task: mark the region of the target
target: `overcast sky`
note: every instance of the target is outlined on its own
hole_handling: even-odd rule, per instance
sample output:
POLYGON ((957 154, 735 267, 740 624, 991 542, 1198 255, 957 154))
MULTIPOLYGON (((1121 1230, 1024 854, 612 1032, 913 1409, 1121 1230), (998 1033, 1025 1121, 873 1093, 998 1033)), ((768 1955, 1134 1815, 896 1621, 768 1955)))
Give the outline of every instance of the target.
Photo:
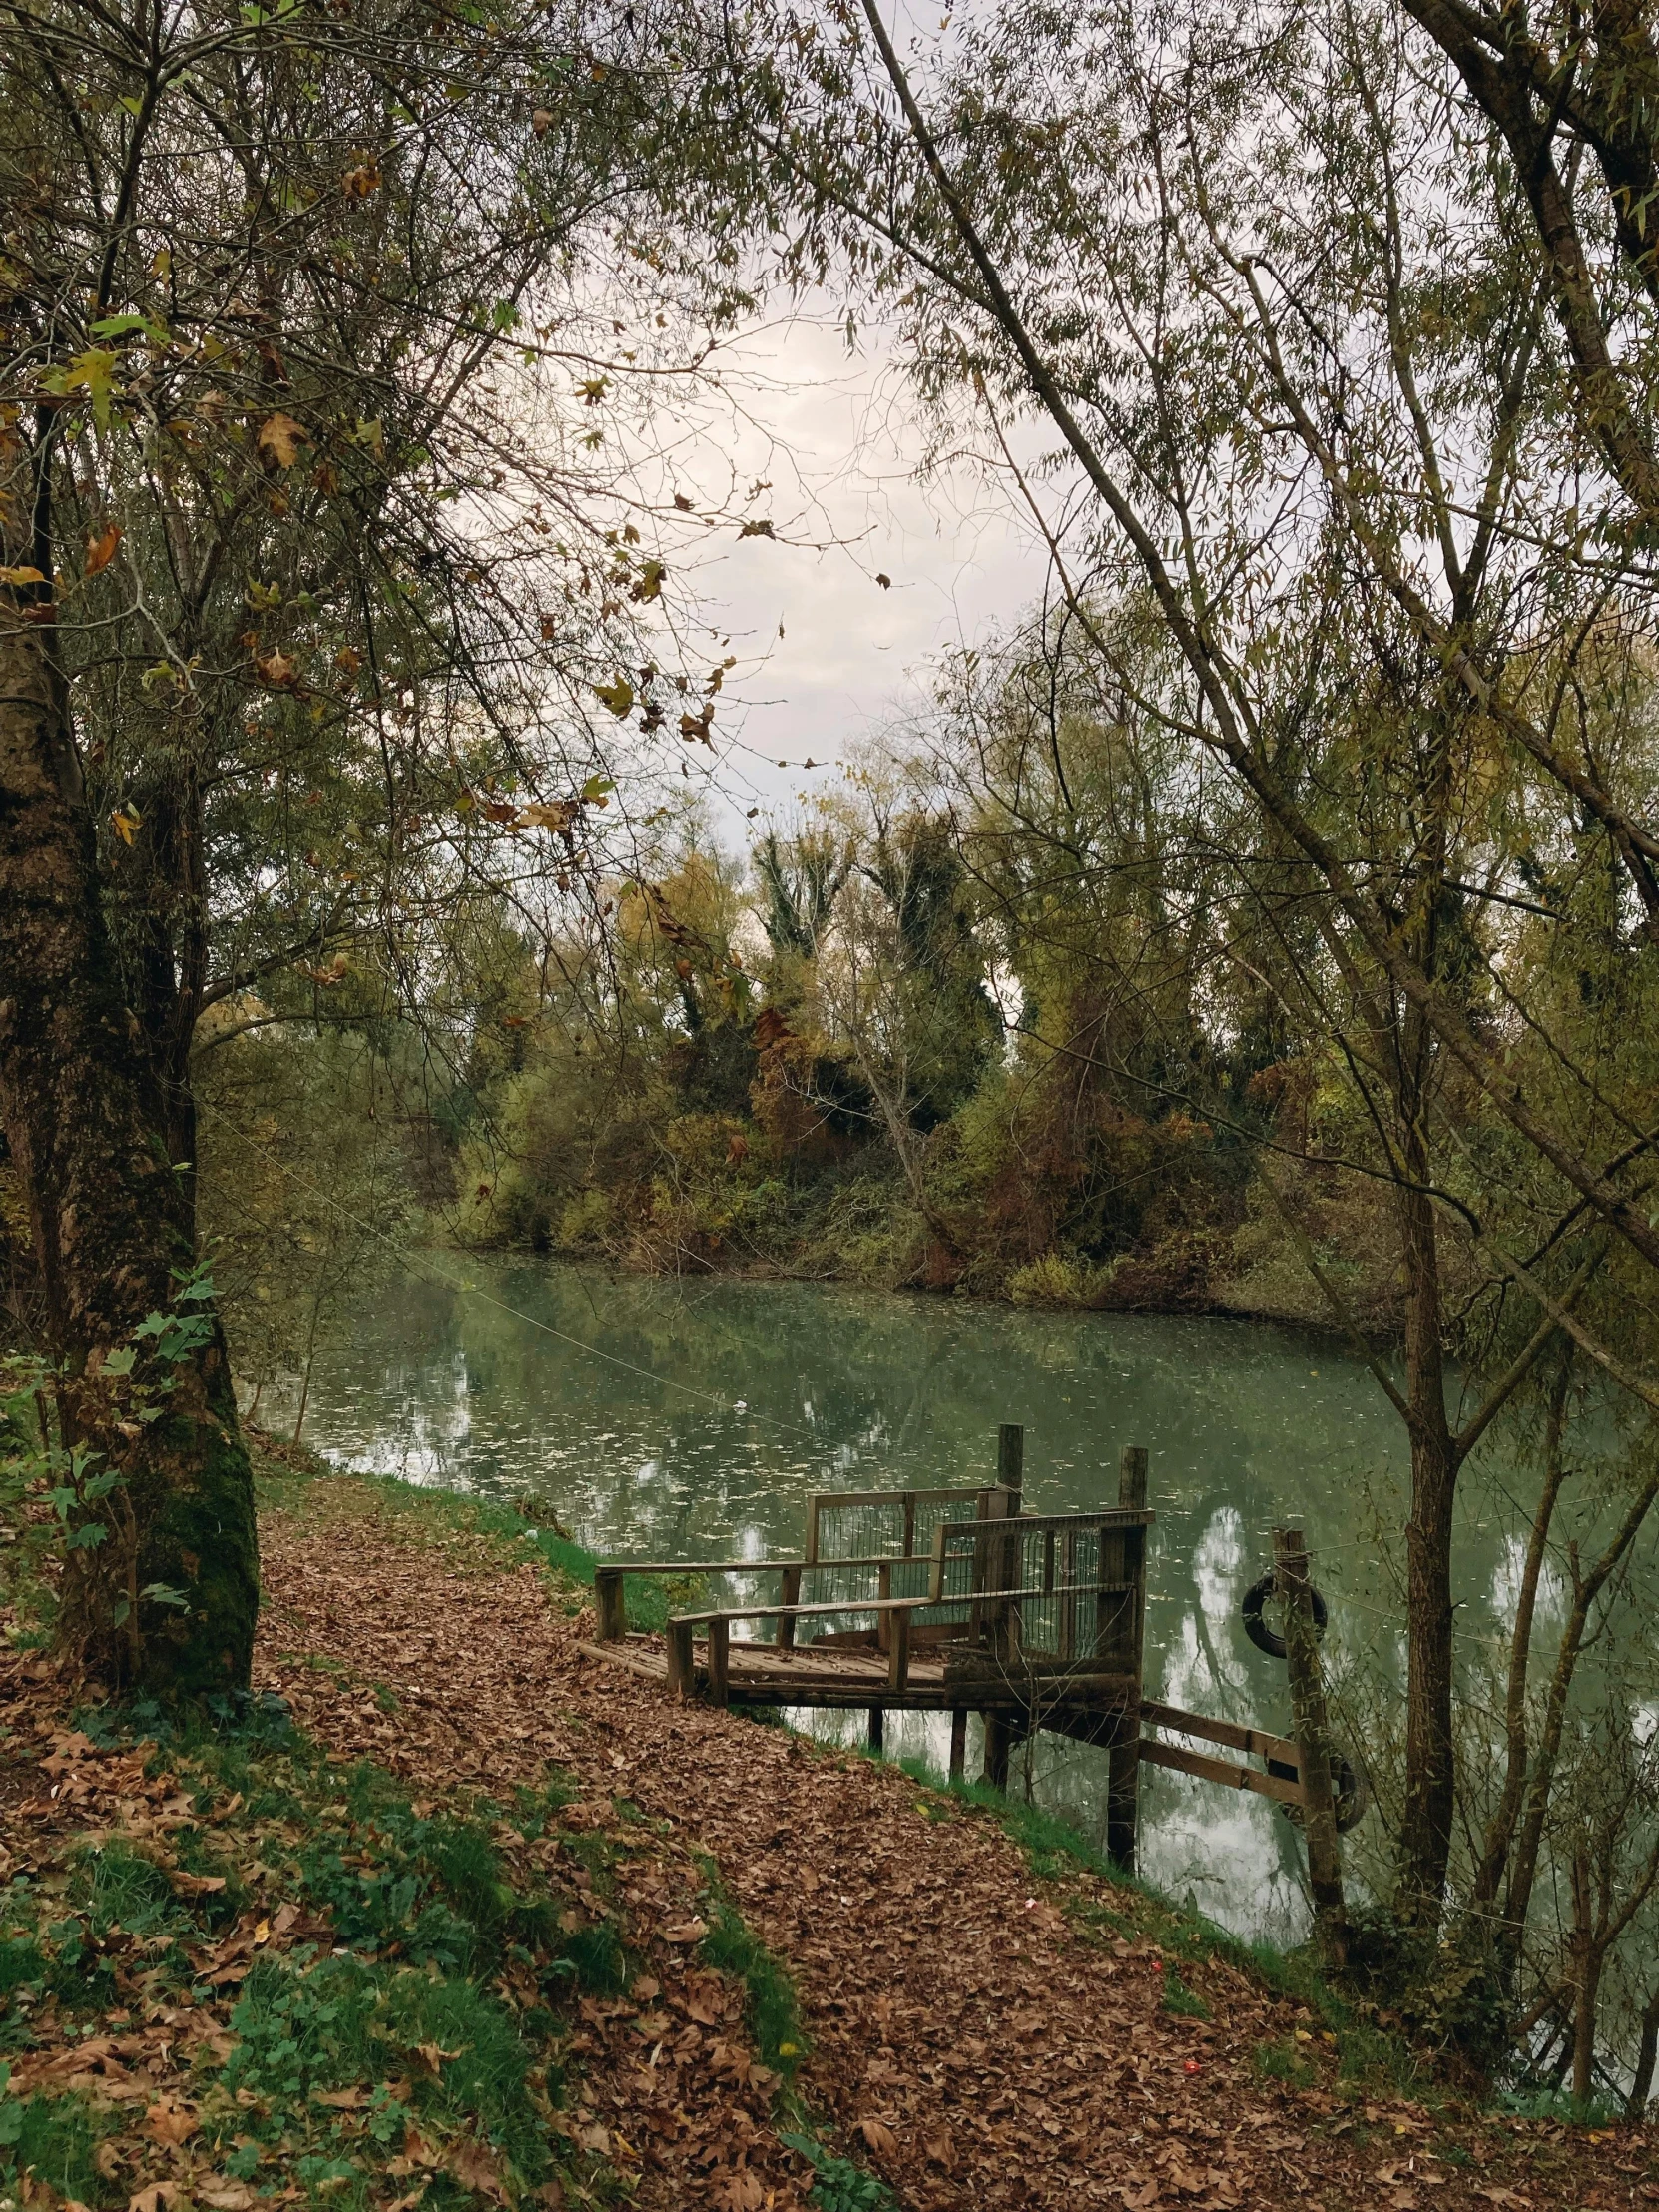
POLYGON ((679 453, 676 477, 713 502, 729 483, 771 482, 752 512, 773 518, 779 540, 721 532, 699 559, 697 580, 715 645, 726 635, 738 660, 717 723, 724 745, 715 815, 725 837, 737 841, 749 806, 769 813, 830 783, 850 744, 920 704, 933 656, 1016 614, 1041 591, 1044 553, 1008 496, 964 460, 924 483, 916 480, 924 444, 895 364, 875 342, 850 357, 842 334, 824 324, 801 321, 757 333, 737 347, 738 371, 729 381, 734 421, 715 421, 679 453))

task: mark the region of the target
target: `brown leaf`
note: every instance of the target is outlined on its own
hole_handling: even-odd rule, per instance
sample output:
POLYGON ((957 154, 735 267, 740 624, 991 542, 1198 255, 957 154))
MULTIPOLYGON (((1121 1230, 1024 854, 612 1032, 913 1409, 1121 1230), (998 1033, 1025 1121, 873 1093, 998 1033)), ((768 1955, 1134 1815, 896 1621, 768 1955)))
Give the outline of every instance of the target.
POLYGON ((128 2212, 167 2212, 180 2194, 181 2184, 171 2181, 148 2183, 129 2198, 128 2212))
POLYGON ((198 2203, 212 2208, 212 2212, 250 2212, 258 2200, 256 2191, 246 2183, 222 2176, 215 2176, 205 2180, 193 2181, 191 2193, 198 2203))
POLYGON ((279 468, 286 469, 294 464, 301 446, 309 442, 308 434, 300 423, 284 412, 276 411, 267 418, 258 432, 258 445, 279 468))
POLYGON ((182 1896, 193 1897, 215 1894, 226 1889, 226 1878, 222 1876, 206 1876, 194 1874, 180 1869, 171 1869, 169 1873, 170 1882, 175 1891, 182 1896))
POLYGON ((442 2161, 444 2170, 463 2186, 488 2196, 501 2203, 508 2201, 506 2187, 498 2167, 487 2150, 470 2137, 461 2137, 447 2146, 442 2161))
POLYGON ((197 2132, 200 2124, 196 2109, 172 2093, 164 2093, 147 2110, 144 2121, 145 2130, 157 2141, 169 2145, 181 2145, 197 2132))
POLYGON ((890 2128, 876 2118, 866 2117, 856 2122, 856 2131, 863 2139, 870 2152, 881 2159, 897 2159, 900 2151, 898 2140, 890 2128))
POLYGON ((100 573, 109 565, 122 539, 123 531, 120 525, 110 524, 97 536, 89 538, 84 573, 89 578, 100 573))
POLYGON ((695 1918, 687 1922, 666 1926, 662 1932, 663 1939, 670 1944, 690 1944, 701 1940, 708 1933, 707 1925, 700 1919, 695 1918))

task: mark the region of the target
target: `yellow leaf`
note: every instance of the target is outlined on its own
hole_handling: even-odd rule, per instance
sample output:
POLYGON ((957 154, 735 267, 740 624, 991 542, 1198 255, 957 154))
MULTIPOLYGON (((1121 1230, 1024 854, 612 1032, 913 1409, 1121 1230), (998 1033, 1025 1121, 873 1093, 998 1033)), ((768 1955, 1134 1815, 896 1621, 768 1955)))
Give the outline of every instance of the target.
POLYGON ((625 717, 630 711, 634 703, 635 694, 632 685, 620 674, 611 686, 595 686, 596 695, 617 718, 625 717))
POLYGON ((13 587, 21 587, 46 581, 44 574, 36 567, 27 565, 0 567, 0 581, 13 587))
POLYGON ((286 469, 293 465, 301 445, 309 442, 308 435, 300 423, 283 411, 273 412, 258 432, 258 446, 269 454, 278 467, 286 469))
POLYGON ((91 404, 94 419, 100 429, 107 428, 110 422, 112 397, 117 389, 115 374, 121 356, 108 347, 92 347, 75 356, 64 370, 51 380, 49 386, 66 394, 75 390, 84 390, 91 404))
POLYGON ((110 524, 98 535, 89 539, 84 573, 89 578, 102 572, 111 562, 123 536, 121 525, 110 524))
POLYGON ((112 811, 111 823, 125 845, 131 847, 138 828, 142 826, 142 817, 139 811, 129 803, 112 811))

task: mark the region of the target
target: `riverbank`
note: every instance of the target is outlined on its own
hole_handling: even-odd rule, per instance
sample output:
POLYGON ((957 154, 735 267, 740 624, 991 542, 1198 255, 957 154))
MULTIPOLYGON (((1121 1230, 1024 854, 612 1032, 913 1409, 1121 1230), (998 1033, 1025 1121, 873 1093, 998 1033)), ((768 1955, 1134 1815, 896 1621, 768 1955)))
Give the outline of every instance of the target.
POLYGON ((672 1706, 577 1654, 586 1602, 572 1548, 505 1509, 261 1457, 265 1596, 256 1687, 287 1702, 238 1737, 192 1746, 69 1733, 45 1662, 14 1653, 3 1684, 13 1758, 2 1810, 14 1924, 30 1890, 97 1905, 87 1866, 162 1869, 155 1912, 197 1917, 194 1936, 126 1909, 86 1921, 100 2009, 71 1998, 61 1926, 46 1939, 59 1980, 12 2019, 13 2096, 0 2118, 73 2094, 84 2109, 76 2187, 36 2179, 24 2202, 231 2212, 321 2198, 385 2212, 524 2201, 704 2205, 731 2212, 898 2203, 936 2212, 972 2205, 1424 2206, 1603 2207, 1659 2199, 1659 2146, 1650 2134, 1481 2115, 1402 2073, 1398 2047, 1351 2022, 1307 1984, 1104 1875, 1051 1824, 921 1785, 903 1772, 705 1708, 672 1706), (298 2012, 320 1976, 345 1974, 381 2020, 440 1980, 450 2009, 344 2048, 298 2012), (469 1954, 434 1962, 431 1909, 473 1929, 469 1954), (474 2058, 488 2028, 509 2055, 487 2077, 474 2058), (484 1857, 461 1879, 455 1837, 484 1857))

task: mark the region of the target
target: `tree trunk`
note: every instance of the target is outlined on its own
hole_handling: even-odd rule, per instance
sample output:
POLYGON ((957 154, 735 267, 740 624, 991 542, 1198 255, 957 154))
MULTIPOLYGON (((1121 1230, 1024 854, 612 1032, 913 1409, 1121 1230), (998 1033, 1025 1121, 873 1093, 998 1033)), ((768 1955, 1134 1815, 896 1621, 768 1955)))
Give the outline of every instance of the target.
POLYGON ((1595 2037, 1600 1975, 1606 1947, 1598 1941, 1592 1908, 1591 1879, 1587 1854, 1581 1845, 1575 1849, 1572 1867, 1572 1890, 1574 1917, 1572 1949, 1574 1960, 1575 2000, 1572 2045, 1572 2095, 1582 2107, 1588 2105, 1593 2092, 1595 2037))
POLYGON ((1526 1702, 1531 1641, 1538 1592, 1552 1520, 1564 1479, 1563 1447, 1568 1395, 1573 1367, 1573 1349, 1569 1343, 1563 1351, 1551 1385, 1547 1408, 1543 1484, 1531 1526, 1511 1638, 1505 1709, 1506 1764, 1502 1795, 1484 1838, 1470 1903, 1483 1911, 1495 1902, 1504 1876, 1523 1801, 1529 1754, 1526 1702))
MULTIPOLYGON (((95 841, 57 656, 49 583, 0 588, 0 1122, 27 1194, 33 1259, 40 1274, 64 1442, 95 1454, 125 1485, 109 1520, 130 1535, 70 1553, 60 1631, 105 1680, 170 1695, 247 1685, 258 1599, 257 1551, 250 1465, 238 1428, 225 1346, 216 1322, 182 1358, 132 1332, 148 1315, 171 1309, 194 1260, 191 1224, 165 1140, 166 1118, 136 1020, 123 1002, 100 899, 95 841), (132 1588, 176 1592, 177 1603, 142 1598, 136 1619, 120 1622, 110 1593, 132 1588), (110 1353, 131 1345, 140 1355, 131 1377, 119 1380, 104 1367, 110 1353)), ((0 432, 0 548, 6 566, 50 567, 46 477, 16 428, 0 432)))
MULTIPOLYGON (((1432 1201, 1426 1194, 1431 1168, 1414 1102, 1406 1098, 1405 1178, 1399 1191, 1405 1282, 1405 1359, 1412 1489, 1407 1535, 1407 1689, 1405 1790, 1397 1858, 1395 1912, 1402 1921, 1427 1932, 1438 1928, 1454 1821, 1455 1767, 1452 1710, 1453 1687, 1451 1557, 1452 1517, 1459 1461, 1445 1406, 1436 1228, 1432 1201)), ((1411 1037, 1415 1016, 1407 1018, 1407 1064, 1423 1065, 1427 1036, 1411 1037)))
POLYGON ((1638 2051, 1626 2105, 1626 2119, 1638 2123, 1644 2118, 1659 2061, 1659 1990, 1647 2000, 1640 2015, 1640 2031, 1638 2051))

